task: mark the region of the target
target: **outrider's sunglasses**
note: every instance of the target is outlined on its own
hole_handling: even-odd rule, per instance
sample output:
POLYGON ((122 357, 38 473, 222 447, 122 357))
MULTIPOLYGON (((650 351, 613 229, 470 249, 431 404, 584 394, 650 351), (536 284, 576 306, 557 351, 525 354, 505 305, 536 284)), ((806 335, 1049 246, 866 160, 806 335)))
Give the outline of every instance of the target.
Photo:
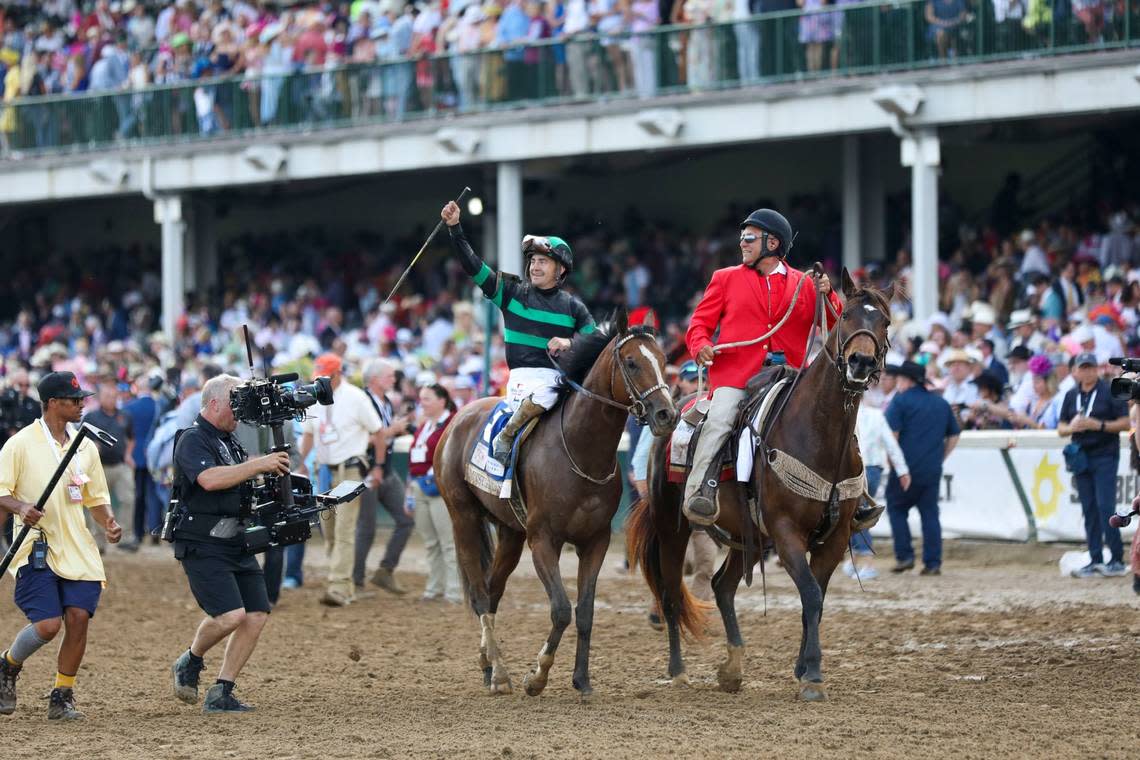
POLYGON ((742 233, 740 236, 740 241, 747 243, 752 243, 758 240, 759 236, 755 234, 751 233, 742 233))

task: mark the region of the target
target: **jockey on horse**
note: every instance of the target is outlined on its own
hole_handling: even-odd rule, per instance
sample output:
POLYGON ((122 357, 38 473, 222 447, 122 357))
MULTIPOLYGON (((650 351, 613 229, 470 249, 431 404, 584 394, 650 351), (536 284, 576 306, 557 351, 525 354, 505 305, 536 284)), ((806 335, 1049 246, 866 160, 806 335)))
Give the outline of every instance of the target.
POLYGON ((572 337, 578 333, 587 334, 595 330, 594 320, 581 300, 561 289, 573 266, 573 255, 570 246, 562 238, 525 236, 522 243, 527 279, 495 271, 475 254, 460 225, 460 210, 456 203, 450 202, 442 209, 441 216, 447 225, 456 257, 466 272, 503 313, 507 363, 510 370, 507 402, 513 415, 494 441, 492 455, 504 468, 508 465, 514 438, 527 423, 554 406, 561 372, 552 366, 547 352, 556 356, 570 347, 572 337))
MULTIPOLYGON (((815 287, 805 287, 796 299, 797 287, 807 274, 790 267, 785 260, 795 238, 790 224, 782 214, 770 209, 757 209, 740 224, 742 264, 717 270, 691 318, 686 337, 687 348, 700 365, 708 367, 711 400, 703 430, 698 440, 684 490, 683 513, 695 526, 714 525, 720 513, 715 494, 721 468, 719 453, 734 427, 741 402, 747 397, 747 382, 761 371, 770 352, 784 352, 789 366, 801 370, 806 360, 805 350, 816 307, 817 293, 815 287), (713 336, 719 325, 721 344, 745 341, 757 337, 757 332, 772 334, 757 345, 730 347, 718 354, 714 350, 713 336)), ((843 307, 826 274, 819 281, 819 293, 828 298, 837 314, 843 307)))

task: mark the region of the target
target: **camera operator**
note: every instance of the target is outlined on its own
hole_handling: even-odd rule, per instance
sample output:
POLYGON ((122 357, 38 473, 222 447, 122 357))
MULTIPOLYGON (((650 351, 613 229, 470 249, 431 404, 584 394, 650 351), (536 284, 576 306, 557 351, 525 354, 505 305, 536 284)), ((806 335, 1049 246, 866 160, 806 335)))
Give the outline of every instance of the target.
POLYGON ((1120 453, 1119 433, 1129 429, 1127 402, 1113 398, 1109 383, 1099 377, 1097 357, 1092 352, 1078 354, 1074 361, 1077 386, 1068 392, 1062 402, 1058 432, 1061 437, 1072 436, 1072 443, 1065 447, 1066 466, 1073 475, 1081 504, 1091 563, 1071 573, 1078 578, 1125 576, 1129 572, 1123 563, 1123 548, 1119 530, 1110 525, 1109 520, 1115 512, 1116 496, 1116 482, 1120 453), (1111 558, 1107 565, 1102 562, 1104 541, 1109 545, 1111 558))
POLYGON ((2 419, 3 429, 0 433, 0 446, 18 431, 34 422, 41 414, 41 404, 29 395, 30 384, 28 372, 22 369, 18 369, 12 374, 9 386, 0 396, 0 409, 2 409, 2 419))
POLYGON ((190 704, 197 703, 199 676, 204 667, 204 654, 229 636, 216 683, 206 692, 204 712, 243 712, 253 709, 233 696, 235 680, 254 649, 270 609, 263 572, 255 558, 244 552, 240 528, 232 538, 216 537, 218 524, 227 518, 242 517, 241 485, 262 473, 289 474, 289 457, 284 451, 246 460, 245 453, 232 436, 237 424, 230 403, 231 390, 243 382, 231 375, 218 375, 203 385, 201 410, 193 426, 182 432, 174 450, 175 487, 179 489, 180 509, 183 514, 174 531, 175 557, 180 560, 197 603, 207 616, 199 625, 191 646, 172 666, 175 697, 190 704))
MULTIPOLYGON (((380 466, 369 467, 367 451, 370 440, 379 450, 384 444, 381 420, 364 391, 344 380, 341 359, 336 354, 326 353, 316 358, 314 375, 330 377, 334 403, 323 408, 304 422, 300 458, 304 463, 316 442, 316 463, 330 468, 333 488, 346 480, 365 479, 370 473, 377 482, 383 477, 380 466)), ((319 602, 330 607, 344 607, 354 601, 356 596, 352 576, 356 528, 362 502, 359 497, 339 507, 335 513, 324 512, 322 529, 329 558, 328 587, 319 602)), ((303 463, 298 469, 301 474, 308 474, 303 463)))

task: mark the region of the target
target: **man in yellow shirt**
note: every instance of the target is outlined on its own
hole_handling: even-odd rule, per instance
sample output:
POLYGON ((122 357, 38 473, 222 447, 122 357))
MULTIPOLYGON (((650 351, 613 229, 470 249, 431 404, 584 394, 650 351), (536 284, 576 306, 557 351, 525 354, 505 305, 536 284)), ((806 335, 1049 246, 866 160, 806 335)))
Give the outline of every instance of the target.
POLYGON ((0 655, 0 714, 12 714, 16 706, 15 682, 24 661, 64 629, 64 638, 59 650, 55 686, 50 697, 48 718, 70 720, 85 717, 75 707, 73 688, 85 650, 89 620, 94 615, 106 577, 95 540, 85 525, 85 508, 105 530, 108 542, 117 543, 123 534, 111 511, 108 489, 94 440, 83 441, 40 512, 35 506, 74 438, 67 424, 81 421, 83 399, 93 393, 82 389, 72 372, 51 372, 38 384, 43 416, 11 437, 0 451, 0 509, 15 515, 17 530, 24 524, 34 527, 14 557, 10 572, 16 577, 15 602, 31 623, 16 635, 12 645, 0 655))

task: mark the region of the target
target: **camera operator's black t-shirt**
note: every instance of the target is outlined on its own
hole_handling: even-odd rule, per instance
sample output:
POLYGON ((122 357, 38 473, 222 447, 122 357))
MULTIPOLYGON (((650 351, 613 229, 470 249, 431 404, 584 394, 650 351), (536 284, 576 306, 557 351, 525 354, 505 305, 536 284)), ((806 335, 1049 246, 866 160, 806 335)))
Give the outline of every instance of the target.
MULTIPOLYGON (((192 427, 185 430, 179 437, 174 453, 176 477, 182 478, 182 503, 190 514, 214 517, 241 517, 241 486, 217 491, 208 491, 200 487, 197 482, 198 477, 207 470, 219 466, 231 466, 245 461, 245 454, 232 436, 219 430, 199 415, 192 427)), ((221 544, 241 544, 241 534, 232 539, 221 539, 211 538, 198 531, 191 532, 180 528, 175 534, 178 539, 205 541, 221 544)))

